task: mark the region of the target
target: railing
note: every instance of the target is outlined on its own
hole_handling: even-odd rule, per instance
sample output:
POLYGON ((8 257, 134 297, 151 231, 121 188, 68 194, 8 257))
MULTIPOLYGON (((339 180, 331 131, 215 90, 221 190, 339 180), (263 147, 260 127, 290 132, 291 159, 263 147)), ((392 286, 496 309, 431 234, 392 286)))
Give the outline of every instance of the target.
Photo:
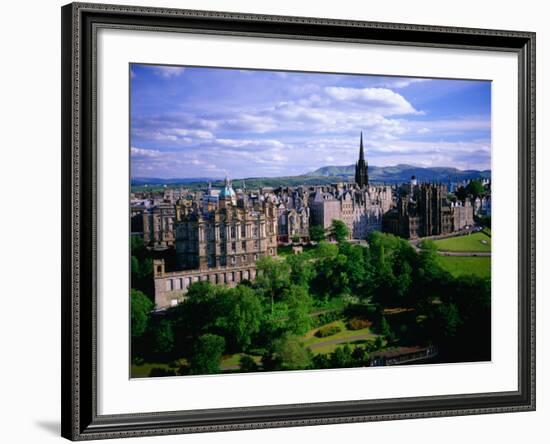
POLYGON ((409 349, 404 350, 401 352, 398 350, 394 351, 380 352, 380 354, 371 358, 370 366, 384 366, 399 365, 412 362, 425 360, 433 358, 438 355, 438 349, 434 345, 429 347, 421 348, 417 348, 413 350, 409 349))

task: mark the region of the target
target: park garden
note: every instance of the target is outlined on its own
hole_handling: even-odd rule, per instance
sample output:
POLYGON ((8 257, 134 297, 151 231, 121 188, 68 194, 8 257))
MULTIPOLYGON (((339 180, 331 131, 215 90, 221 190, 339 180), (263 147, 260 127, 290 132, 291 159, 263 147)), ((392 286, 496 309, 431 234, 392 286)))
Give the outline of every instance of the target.
POLYGON ((132 377, 139 377, 360 367, 369 366, 374 358, 386 352, 409 347, 437 347, 438 354, 431 362, 463 362, 491 360, 490 276, 465 269, 458 272, 444 260, 453 259, 491 259, 487 258, 442 257, 437 250, 443 247, 427 240, 418 251, 406 240, 380 232, 372 232, 364 246, 348 242, 345 224, 334 221, 330 242, 321 238, 297 254, 287 251, 277 257, 264 257, 257 262, 258 276, 253 282, 245 281, 233 288, 214 285, 208 282, 196 282, 189 287, 186 300, 178 306, 159 312, 153 310, 147 252, 137 240, 132 244, 132 282, 131 301, 132 377))

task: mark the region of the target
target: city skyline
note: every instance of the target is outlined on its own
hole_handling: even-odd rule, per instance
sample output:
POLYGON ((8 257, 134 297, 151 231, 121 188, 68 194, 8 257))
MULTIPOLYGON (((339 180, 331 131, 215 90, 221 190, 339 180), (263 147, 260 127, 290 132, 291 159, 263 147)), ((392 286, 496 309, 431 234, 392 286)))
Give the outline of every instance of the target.
POLYGON ((489 81, 426 79, 415 78, 186 67, 132 64, 130 68, 131 86, 131 155, 132 177, 181 178, 204 177, 220 179, 228 175, 232 177, 273 177, 305 174, 321 167, 351 165, 356 160, 359 134, 362 130, 368 164, 379 166, 406 164, 422 167, 450 167, 483 170, 490 169, 491 151, 491 85, 489 81))

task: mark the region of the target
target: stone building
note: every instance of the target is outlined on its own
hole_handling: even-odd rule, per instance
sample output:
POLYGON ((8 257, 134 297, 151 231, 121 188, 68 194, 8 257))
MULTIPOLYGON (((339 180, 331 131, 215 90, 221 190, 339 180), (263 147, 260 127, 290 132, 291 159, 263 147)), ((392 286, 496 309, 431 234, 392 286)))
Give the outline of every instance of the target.
POLYGON ((175 305, 183 299, 189 285, 193 282, 207 280, 215 284, 235 285, 245 279, 254 279, 256 272, 255 262, 262 256, 275 256, 277 252, 278 221, 276 204, 271 197, 251 200, 243 193, 239 199, 227 178, 225 185, 219 193, 215 208, 211 199, 207 207, 194 200, 190 205, 176 206, 176 236, 175 245, 178 271, 166 272, 163 260, 155 261, 154 267, 155 293, 155 301, 157 308, 175 305))
POLYGON ((397 200, 396 207, 384 215, 383 222, 383 230, 405 238, 415 238, 448 234, 473 224, 473 208, 469 200, 454 203, 447 198, 447 187, 440 184, 418 184, 413 177, 409 186, 402 186, 397 200))
POLYGON ((147 209, 142 215, 143 221, 142 223, 144 244, 158 250, 174 246, 175 240, 174 223, 176 214, 174 205, 169 203, 159 203, 147 209))
POLYGON ((329 228, 334 220, 340 220, 344 222, 350 231, 350 236, 355 239, 364 239, 371 231, 382 230, 382 216, 389 211, 392 205, 392 186, 369 184, 368 173, 368 165, 365 160, 363 142, 361 133, 359 152, 359 159, 355 167, 355 183, 337 183, 322 187, 317 187, 310 205, 311 224, 321 226, 325 229, 329 228))
POLYGON ((350 236, 355 239, 365 239, 369 232, 376 230, 382 230, 382 216, 391 209, 392 199, 392 190, 390 186, 370 186, 360 189, 356 184, 345 184, 318 188, 311 204, 311 224, 321 226, 325 229, 329 228, 334 220, 340 220, 344 222, 350 231, 350 236))
POLYGON ((285 244, 298 237, 299 242, 307 242, 309 239, 309 219, 310 211, 308 207, 302 207, 298 209, 288 209, 281 203, 278 208, 278 234, 277 239, 279 244, 285 244))

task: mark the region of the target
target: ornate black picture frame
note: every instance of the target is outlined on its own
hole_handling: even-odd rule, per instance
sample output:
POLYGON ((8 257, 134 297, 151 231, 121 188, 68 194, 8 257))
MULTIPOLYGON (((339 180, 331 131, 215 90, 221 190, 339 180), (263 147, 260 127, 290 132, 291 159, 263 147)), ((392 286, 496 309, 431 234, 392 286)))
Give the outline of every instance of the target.
POLYGON ((535 410, 535 33, 526 32, 476 29, 295 17, 274 16, 77 3, 62 7, 62 330, 62 436, 72 440, 95 439, 353 422, 524 411, 535 410), (96 233, 97 202, 96 123, 96 31, 100 28, 120 28, 130 30, 185 32, 325 41, 510 52, 517 56, 519 71, 519 132, 518 145, 519 173, 518 290, 518 391, 442 396, 408 397, 379 400, 362 400, 283 405, 109 415, 97 415, 97 312, 96 233))

